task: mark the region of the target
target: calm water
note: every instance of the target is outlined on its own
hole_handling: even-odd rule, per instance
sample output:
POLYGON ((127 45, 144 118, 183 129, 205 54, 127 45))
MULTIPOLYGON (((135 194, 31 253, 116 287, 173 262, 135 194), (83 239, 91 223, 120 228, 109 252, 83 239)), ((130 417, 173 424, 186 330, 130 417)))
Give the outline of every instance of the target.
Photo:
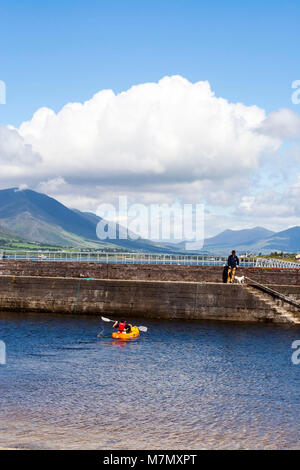
POLYGON ((149 327, 149 332, 132 342, 122 343, 111 340, 111 329, 96 318, 84 317, 0 314, 0 338, 7 343, 7 365, 0 365, 1 391, 0 446, 16 446, 30 448, 134 449, 139 448, 155 449, 252 448, 300 448, 299 382, 300 367, 291 363, 291 343, 300 337, 300 329, 265 326, 196 322, 162 322, 136 321, 149 327))

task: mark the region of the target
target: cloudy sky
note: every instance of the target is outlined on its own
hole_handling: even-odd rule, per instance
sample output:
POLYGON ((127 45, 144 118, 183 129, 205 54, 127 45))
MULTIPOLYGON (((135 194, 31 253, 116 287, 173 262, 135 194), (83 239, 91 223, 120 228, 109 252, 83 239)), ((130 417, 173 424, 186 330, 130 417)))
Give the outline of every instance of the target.
POLYGON ((237 2, 209 2, 179 1, 141 2, 109 2, 96 1, 54 2, 46 6, 37 1, 11 2, 1 9, 0 51, 0 79, 6 83, 6 104, 0 104, 0 189, 16 186, 45 192, 71 207, 93 211, 103 202, 114 202, 119 195, 127 195, 131 202, 145 203, 204 203, 206 215, 205 228, 206 235, 213 235, 225 228, 244 228, 258 225, 277 230, 300 224, 300 84, 298 22, 300 6, 298 1, 274 2, 272 9, 261 6, 259 2, 247 2, 242 6, 237 2))

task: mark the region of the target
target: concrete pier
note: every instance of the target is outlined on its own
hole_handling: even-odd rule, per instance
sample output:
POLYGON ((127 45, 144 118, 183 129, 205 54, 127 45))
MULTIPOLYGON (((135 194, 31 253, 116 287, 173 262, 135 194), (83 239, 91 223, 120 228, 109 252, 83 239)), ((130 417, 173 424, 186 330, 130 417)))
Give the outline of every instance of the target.
MULTIPOLYGON (((163 281, 141 281, 90 279, 51 277, 11 276, 0 276, 0 310, 28 312, 47 312, 71 314, 95 314, 107 316, 128 318, 132 317, 172 319, 196 319, 232 321, 287 323, 287 319, 278 313, 276 305, 272 306, 262 298, 258 297, 247 288, 240 285, 227 285, 219 283, 206 283, 163 281)), ((300 287, 296 294, 300 296, 300 287)))
MULTIPOLYGON (((47 312, 71 314, 95 314, 111 316, 175 319, 197 319, 231 321, 294 323, 300 322, 300 311, 289 305, 280 305, 267 295, 257 294, 253 288, 237 284, 231 285, 221 283, 223 267, 207 266, 139 265, 95 263, 32 261, 4 261, 0 262, 0 310, 27 312, 47 312)), ((299 269, 253 268, 241 268, 239 273, 266 284, 295 300, 300 300, 299 269)))
MULTIPOLYGON (((177 281, 190 282, 208 282, 221 283, 223 267, 219 266, 201 266, 183 265, 151 264, 102 263, 92 262, 80 262, 50 261, 46 260, 36 261, 25 261, 0 260, 0 275, 52 277, 80 278, 91 277, 98 279, 123 280, 177 281)), ((243 275, 263 284, 270 285, 275 285, 300 286, 300 269, 272 268, 246 267, 240 267, 236 275, 242 276, 243 275)))

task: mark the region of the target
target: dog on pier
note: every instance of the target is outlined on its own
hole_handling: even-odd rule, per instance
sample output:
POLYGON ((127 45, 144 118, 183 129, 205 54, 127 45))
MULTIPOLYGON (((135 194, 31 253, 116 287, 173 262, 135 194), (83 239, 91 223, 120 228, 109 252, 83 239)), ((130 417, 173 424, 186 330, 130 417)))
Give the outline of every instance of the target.
POLYGON ((242 276, 238 277, 240 276, 235 276, 235 280, 240 284, 244 284, 245 282, 245 276, 242 276))

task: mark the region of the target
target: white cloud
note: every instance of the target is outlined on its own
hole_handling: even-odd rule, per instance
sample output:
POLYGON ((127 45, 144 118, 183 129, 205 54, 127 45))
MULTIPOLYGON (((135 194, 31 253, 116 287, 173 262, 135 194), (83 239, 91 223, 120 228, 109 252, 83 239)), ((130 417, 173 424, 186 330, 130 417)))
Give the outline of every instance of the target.
POLYGON ((257 218, 278 217, 286 217, 290 216, 293 210, 289 204, 289 201, 283 199, 283 195, 269 190, 270 191, 265 191, 255 196, 244 196, 238 206, 238 211, 241 215, 252 216, 257 218))
POLYGON ((271 112, 262 124, 261 129, 263 133, 274 137, 291 139, 296 138, 300 138, 300 116, 291 110, 284 108, 276 112, 271 112))
POLYGON ((58 177, 53 179, 49 179, 45 181, 40 182, 37 188, 40 192, 46 193, 48 194, 52 193, 54 194, 58 192, 58 190, 67 185, 66 181, 62 177, 58 177))
POLYGON ((159 83, 148 83, 136 86, 125 92, 116 95, 110 90, 105 90, 98 93, 89 101, 82 104, 76 103, 67 104, 57 115, 51 110, 43 108, 36 112, 31 121, 23 123, 19 130, 20 134, 31 147, 42 156, 42 163, 33 169, 37 177, 55 178, 59 175, 70 182, 77 183, 83 182, 110 184, 114 181, 121 184, 140 184, 162 182, 186 182, 206 179, 218 180, 251 171, 258 166, 260 156, 265 152, 273 152, 281 146, 278 139, 257 132, 266 118, 265 111, 255 106, 248 107, 238 103, 230 103, 222 98, 217 98, 211 90, 208 82, 200 82, 193 84, 180 76, 164 77, 159 83))
POLYGON ((206 202, 212 206, 227 207, 233 206, 240 201, 236 219, 239 223, 239 217, 251 218, 266 217, 271 206, 281 218, 289 209, 289 203, 285 204, 282 197, 292 197, 278 195, 275 204, 271 204, 274 195, 251 196, 251 178, 259 169, 262 157, 267 154, 271 156, 274 171, 281 175, 279 165, 276 160, 283 138, 297 138, 300 128, 300 116, 286 108, 267 115, 264 110, 256 106, 246 106, 240 103, 231 103, 225 99, 215 96, 208 82, 192 83, 180 76, 164 77, 157 83, 140 84, 118 95, 111 90, 103 90, 84 103, 69 103, 57 113, 47 108, 38 109, 30 121, 23 123, 18 130, 0 125, 0 162, 1 166, 0 183, 2 187, 26 185, 57 198, 67 205, 85 210, 95 210, 100 202, 111 202, 116 195, 127 195, 131 202, 172 204, 176 198, 191 202, 206 202))
POLYGON ((0 155, 1 175, 2 179, 14 178, 18 179, 19 177, 23 178, 28 175, 28 171, 31 165, 36 165, 41 163, 41 158, 38 153, 33 151, 32 146, 21 136, 17 130, 11 129, 0 124, 0 155))
POLYGON ((237 208, 237 214, 247 216, 264 219, 267 218, 288 219, 292 217, 294 218, 295 224, 300 225, 300 207, 299 203, 300 197, 300 175, 298 175, 297 179, 283 190, 279 191, 274 188, 273 189, 269 188, 253 196, 243 196, 237 208))
POLYGON ((16 190, 15 188, 15 192, 18 192, 23 191, 27 189, 28 189, 28 185, 24 183, 25 184, 20 184, 16 190))

